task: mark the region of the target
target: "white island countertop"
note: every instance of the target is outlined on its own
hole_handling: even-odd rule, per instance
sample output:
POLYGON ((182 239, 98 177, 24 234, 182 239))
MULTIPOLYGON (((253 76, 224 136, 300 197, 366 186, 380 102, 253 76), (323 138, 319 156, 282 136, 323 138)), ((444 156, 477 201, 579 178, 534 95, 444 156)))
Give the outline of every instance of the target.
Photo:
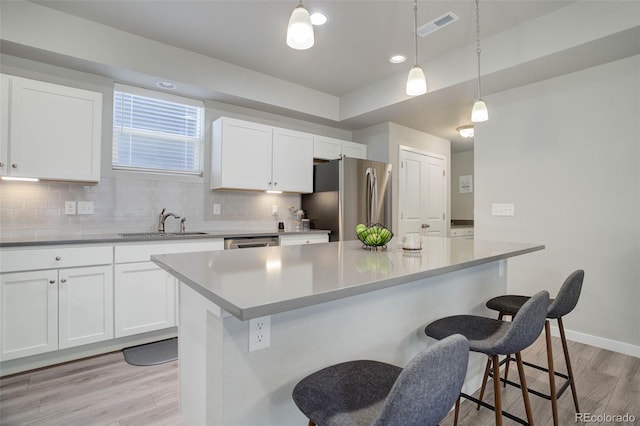
POLYGON ((176 254, 152 255, 151 260, 206 298, 241 320, 245 320, 287 311, 377 290, 472 267, 544 249, 545 245, 434 237, 423 237, 423 250, 416 252, 406 252, 395 245, 386 250, 371 251, 364 249, 359 241, 350 241, 294 246, 287 246, 176 254))

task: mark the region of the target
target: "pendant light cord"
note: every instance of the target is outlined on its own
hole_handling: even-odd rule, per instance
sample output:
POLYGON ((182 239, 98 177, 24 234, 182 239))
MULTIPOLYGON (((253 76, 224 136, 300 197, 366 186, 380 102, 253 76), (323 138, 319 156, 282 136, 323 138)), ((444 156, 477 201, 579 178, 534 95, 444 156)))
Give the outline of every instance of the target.
POLYGON ((481 99, 481 80, 480 59, 481 50, 480 47, 480 32, 479 9, 479 0, 475 0, 476 8, 476 48, 477 60, 478 82, 478 99, 481 99))
POLYGON ((415 60, 415 64, 417 67, 418 63, 418 57, 417 36, 418 38, 417 31, 417 0, 414 0, 414 40, 415 60))

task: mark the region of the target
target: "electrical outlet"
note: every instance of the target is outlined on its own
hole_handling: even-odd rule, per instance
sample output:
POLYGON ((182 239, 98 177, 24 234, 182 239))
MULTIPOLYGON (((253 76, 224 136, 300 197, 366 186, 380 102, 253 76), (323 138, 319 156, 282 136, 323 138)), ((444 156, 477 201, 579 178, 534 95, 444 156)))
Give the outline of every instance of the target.
POLYGON ((65 201, 65 215, 76 215, 76 201, 65 201))
POLYGON ((270 347, 270 316, 266 316, 249 320, 249 352, 251 352, 270 347))
POLYGON ((214 203, 213 206, 213 214, 216 215, 220 215, 221 213, 221 205, 217 203, 214 203))
POLYGON ((90 215, 94 214, 94 202, 92 201, 78 201, 78 214, 81 215, 90 215))
POLYGON ((515 216, 515 205, 512 203, 492 203, 492 216, 515 216))
POLYGON ((278 209, 279 211, 278 205, 274 204, 273 206, 272 204, 272 216, 278 216, 278 209))

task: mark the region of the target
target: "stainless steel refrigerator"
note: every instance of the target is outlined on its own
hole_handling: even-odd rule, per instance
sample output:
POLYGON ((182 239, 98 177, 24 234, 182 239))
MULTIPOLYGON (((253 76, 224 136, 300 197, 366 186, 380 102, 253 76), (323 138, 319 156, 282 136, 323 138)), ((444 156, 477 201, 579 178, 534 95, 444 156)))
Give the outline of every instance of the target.
POLYGON ((311 229, 328 229, 332 231, 329 236, 329 241, 356 240, 355 226, 360 223, 367 224, 381 223, 391 230, 391 186, 392 168, 390 164, 373 161, 343 157, 344 158, 314 165, 314 193, 301 195, 301 206, 310 222, 311 229))

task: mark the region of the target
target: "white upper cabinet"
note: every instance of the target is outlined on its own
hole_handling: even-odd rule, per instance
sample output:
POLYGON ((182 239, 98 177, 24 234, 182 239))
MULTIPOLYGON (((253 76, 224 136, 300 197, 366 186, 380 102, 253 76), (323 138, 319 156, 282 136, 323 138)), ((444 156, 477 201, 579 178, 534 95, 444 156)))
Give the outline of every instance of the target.
POLYGON ((338 139, 321 136, 314 136, 314 158, 317 159, 328 160, 332 160, 341 158, 342 154, 342 141, 338 139))
POLYGON ((324 160, 332 160, 341 158, 343 156, 354 158, 367 159, 367 145, 323 136, 314 136, 314 158, 324 160))
POLYGON ((8 153, 9 131, 9 77, 3 74, 0 74, 0 149, 0 176, 6 176, 8 169, 8 153))
POLYGON ((212 123, 212 133, 211 189, 264 190, 275 190, 300 193, 313 192, 313 135, 230 118, 222 117, 212 123))
POLYGON ((272 189, 290 192, 309 193, 313 192, 313 135, 296 131, 278 128, 273 128, 272 173, 272 189))
POLYGON ((348 157, 352 158, 367 159, 367 147, 365 144, 355 143, 356 142, 343 141, 342 146, 342 155, 348 157))
POLYGON ((5 166, 0 168, 0 174, 18 177, 33 177, 53 180, 98 182, 100 177, 100 155, 102 104, 102 93, 95 92, 11 76, 2 75, 2 120, 0 160, 5 166))

